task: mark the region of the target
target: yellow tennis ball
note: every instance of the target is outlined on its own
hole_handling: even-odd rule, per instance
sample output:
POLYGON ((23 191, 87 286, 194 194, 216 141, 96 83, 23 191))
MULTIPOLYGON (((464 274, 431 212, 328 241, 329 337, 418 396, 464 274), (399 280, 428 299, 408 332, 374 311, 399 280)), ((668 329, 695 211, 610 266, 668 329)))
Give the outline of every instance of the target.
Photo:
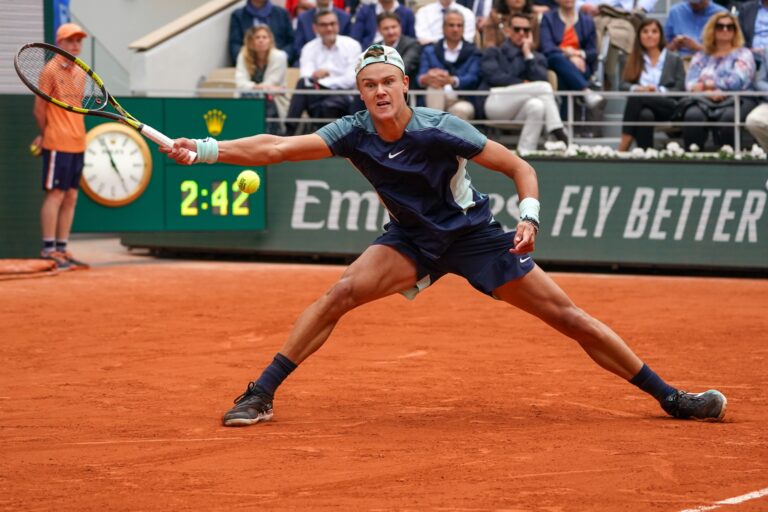
POLYGON ((256 192, 260 187, 260 179, 259 175, 255 172, 251 170, 245 170, 240 173, 237 179, 237 184, 239 189, 244 192, 248 194, 252 194, 256 192))
POLYGON ((29 148, 30 152, 31 155, 37 157, 38 155, 39 157, 42 152, 42 148, 39 146, 35 144, 31 144, 29 148))

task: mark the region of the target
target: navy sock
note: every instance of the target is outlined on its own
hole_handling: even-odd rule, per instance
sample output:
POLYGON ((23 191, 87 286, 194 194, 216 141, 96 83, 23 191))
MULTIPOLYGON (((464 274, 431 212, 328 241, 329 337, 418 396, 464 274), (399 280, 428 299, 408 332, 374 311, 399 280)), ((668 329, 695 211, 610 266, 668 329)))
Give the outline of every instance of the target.
POLYGON ((661 403, 667 396, 677 391, 675 387, 670 386, 645 364, 644 364, 640 371, 629 382, 655 398, 661 403))
POLYGON ((56 245, 56 251, 59 252, 65 253, 67 249, 67 240, 56 240, 55 247, 56 245))
POLYGON ((288 376, 297 366, 296 364, 278 352, 272 362, 265 369, 255 384, 271 396, 274 396, 276 389, 288 376))
POLYGON ((43 253, 47 255, 55 251, 56 247, 56 244, 54 239, 43 239, 43 253))

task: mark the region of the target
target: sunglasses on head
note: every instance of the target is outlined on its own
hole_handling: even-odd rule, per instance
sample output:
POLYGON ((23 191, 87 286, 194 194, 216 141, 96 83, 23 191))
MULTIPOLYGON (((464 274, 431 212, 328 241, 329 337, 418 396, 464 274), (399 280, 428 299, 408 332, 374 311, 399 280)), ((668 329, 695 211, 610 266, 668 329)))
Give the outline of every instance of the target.
POLYGON ((715 25, 715 29, 717 30, 726 31, 735 31, 735 24, 731 23, 716 23, 715 25))
POLYGON ((516 33, 523 32, 527 34, 531 32, 532 29, 529 27, 524 27, 515 26, 511 27, 512 31, 516 33))

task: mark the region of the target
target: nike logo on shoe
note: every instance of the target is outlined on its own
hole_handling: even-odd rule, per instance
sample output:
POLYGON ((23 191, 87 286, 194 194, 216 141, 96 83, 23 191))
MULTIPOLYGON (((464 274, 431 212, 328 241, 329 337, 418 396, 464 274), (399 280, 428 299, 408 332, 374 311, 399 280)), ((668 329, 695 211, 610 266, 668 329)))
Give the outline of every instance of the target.
POLYGON ((388 155, 389 159, 393 159, 394 158, 405 151, 405 149, 402 150, 398 152, 393 154, 391 151, 388 155))

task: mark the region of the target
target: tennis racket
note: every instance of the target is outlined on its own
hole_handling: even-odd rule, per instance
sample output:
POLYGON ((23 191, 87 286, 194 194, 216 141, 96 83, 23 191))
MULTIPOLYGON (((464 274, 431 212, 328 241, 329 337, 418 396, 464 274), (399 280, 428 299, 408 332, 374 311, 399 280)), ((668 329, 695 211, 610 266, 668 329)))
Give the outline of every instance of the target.
MULTIPOLYGON (((57 106, 79 114, 103 117, 126 124, 159 145, 172 148, 173 140, 150 126, 139 121, 125 110, 107 91, 101 78, 82 60, 55 46, 45 43, 30 43, 23 46, 18 52, 14 60, 15 69, 22 82, 39 97, 57 106), (111 105, 115 112, 106 111, 107 105, 111 105)), ((189 151, 188 163, 194 162, 197 156, 195 152, 189 151)))

